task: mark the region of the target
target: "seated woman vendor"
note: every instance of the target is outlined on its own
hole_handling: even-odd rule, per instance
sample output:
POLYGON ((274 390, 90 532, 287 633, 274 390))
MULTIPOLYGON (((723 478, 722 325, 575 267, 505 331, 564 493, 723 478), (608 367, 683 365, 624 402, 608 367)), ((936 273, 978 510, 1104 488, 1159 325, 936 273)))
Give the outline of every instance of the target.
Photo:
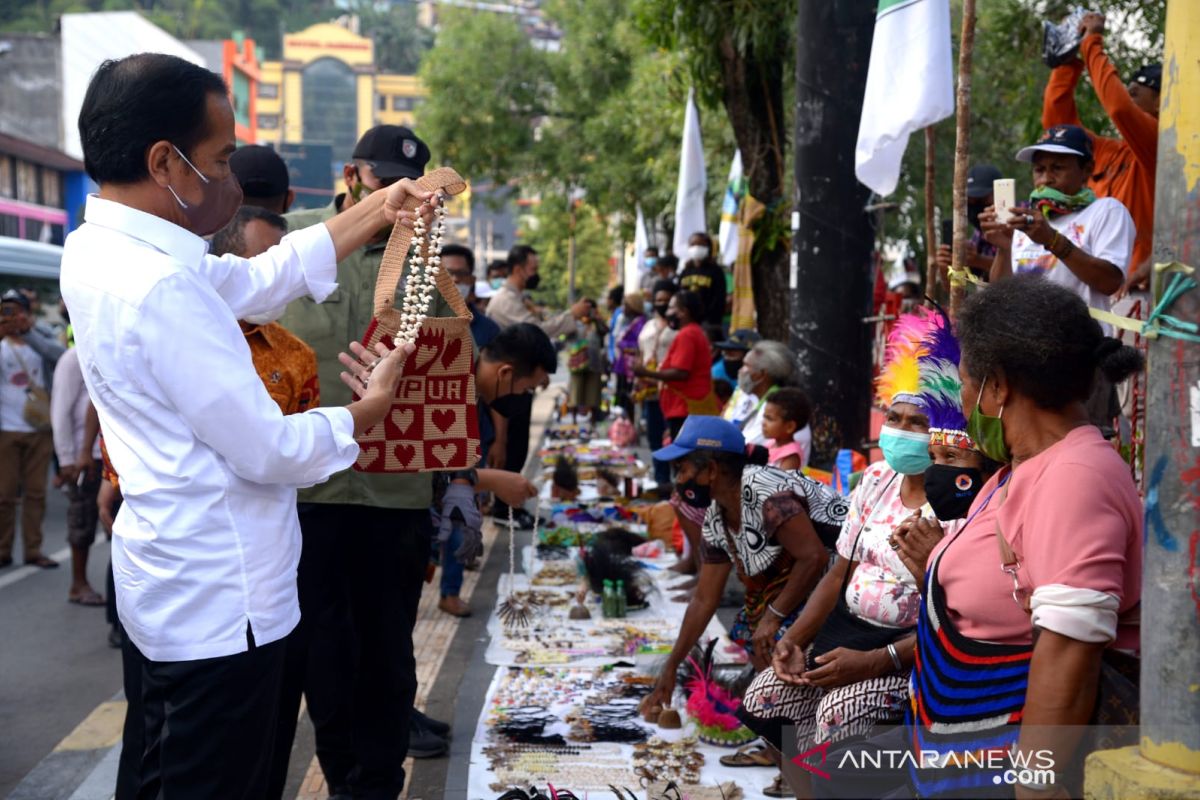
POLYGON ((689 603, 679 636, 651 694, 643 701, 643 709, 671 704, 676 672, 711 621, 732 568, 746 588, 746 601, 729 636, 745 648, 757 670, 767 667, 777 639, 795 617, 828 564, 830 552, 847 511, 847 501, 827 487, 800 474, 749 463, 742 434, 735 425, 717 417, 690 416, 673 443, 654 453, 654 458, 672 463, 676 473, 675 485, 684 503, 707 509, 702 528, 703 562, 696 591, 689 603))
POLYGON ((901 721, 909 697, 908 683, 926 559, 945 531, 955 532, 984 482, 984 460, 965 431, 958 379, 958 346, 943 317, 927 313, 902 317, 892 334, 878 388, 879 402, 891 404, 881 439, 884 461, 868 468, 853 497, 850 512, 837 543, 838 557, 774 652, 772 667, 759 674, 747 691, 739 716, 747 726, 764 737, 796 797, 811 797, 810 773, 779 758, 789 743, 803 751, 822 743, 867 734, 877 723, 901 721), (794 725, 796 742, 785 743, 782 735, 794 725))

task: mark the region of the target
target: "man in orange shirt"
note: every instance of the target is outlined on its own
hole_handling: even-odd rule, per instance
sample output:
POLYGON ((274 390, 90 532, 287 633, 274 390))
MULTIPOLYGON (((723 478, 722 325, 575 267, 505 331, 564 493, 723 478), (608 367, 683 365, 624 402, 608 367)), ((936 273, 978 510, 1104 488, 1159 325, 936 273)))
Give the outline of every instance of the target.
POLYGON ((1098 98, 1122 138, 1103 137, 1091 132, 1095 165, 1089 185, 1098 196, 1118 199, 1129 211, 1137 228, 1126 288, 1145 288, 1149 273, 1153 229, 1155 178, 1157 158, 1159 104, 1162 64, 1144 66, 1125 84, 1102 49, 1106 18, 1100 13, 1087 13, 1079 24, 1082 37, 1079 50, 1082 60, 1075 59, 1053 70, 1045 90, 1042 123, 1045 130, 1062 124, 1082 125, 1074 99, 1074 91, 1085 64, 1098 98))

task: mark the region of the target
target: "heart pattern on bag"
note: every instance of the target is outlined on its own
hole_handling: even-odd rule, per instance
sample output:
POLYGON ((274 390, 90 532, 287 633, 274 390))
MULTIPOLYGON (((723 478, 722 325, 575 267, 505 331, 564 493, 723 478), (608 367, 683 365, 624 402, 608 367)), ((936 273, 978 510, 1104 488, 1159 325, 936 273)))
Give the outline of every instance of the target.
POLYGON ((399 410, 393 409, 391 414, 393 423, 395 424, 400 434, 405 434, 415 419, 415 412, 411 409, 407 409, 399 410))
POLYGON ((449 443, 450 444, 436 445, 431 448, 432 454, 444 465, 449 465, 457 452, 458 447, 457 444, 449 443))
POLYGON ((400 443, 395 446, 394 453, 395 457, 402 465, 407 467, 417 453, 415 447, 409 444, 400 443))
POLYGON ((454 423, 456 418, 455 411, 448 409, 437 409, 432 412, 432 420, 434 424, 442 433, 446 433, 454 423))
POLYGON ((423 344, 419 344, 413 354, 414 364, 413 374, 420 374, 426 372, 429 365, 437 355, 439 348, 435 346, 423 344))

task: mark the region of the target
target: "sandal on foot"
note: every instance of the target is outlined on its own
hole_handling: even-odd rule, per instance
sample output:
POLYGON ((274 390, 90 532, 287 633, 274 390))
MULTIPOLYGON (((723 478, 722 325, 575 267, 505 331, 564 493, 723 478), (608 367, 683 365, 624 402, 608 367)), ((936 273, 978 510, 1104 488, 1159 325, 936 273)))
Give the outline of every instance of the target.
POLYGON ((106 603, 105 598, 93 590, 89 589, 76 595, 68 595, 68 602, 72 604, 76 604, 84 606, 104 606, 106 603))
POLYGON ((766 745, 756 741, 739 749, 733 754, 720 757, 720 764, 725 766, 738 768, 745 767, 772 767, 776 766, 770 757, 766 745))
POLYGON ((786 783, 781 772, 768 787, 763 790, 763 794, 769 797, 782 798, 791 798, 795 796, 794 793, 786 783))

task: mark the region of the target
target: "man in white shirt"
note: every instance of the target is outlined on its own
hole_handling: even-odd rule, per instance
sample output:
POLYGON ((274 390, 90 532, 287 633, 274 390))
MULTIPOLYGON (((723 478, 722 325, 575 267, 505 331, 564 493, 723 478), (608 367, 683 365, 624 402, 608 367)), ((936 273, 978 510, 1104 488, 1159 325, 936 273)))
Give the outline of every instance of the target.
POLYGON ((991 270, 992 282, 1016 274, 1039 274, 1076 292, 1090 307, 1109 311, 1112 295, 1123 286, 1136 234, 1132 216, 1118 200, 1097 197, 1086 185, 1093 166, 1091 141, 1084 129, 1071 125, 1060 125, 1047 130, 1038 143, 1018 151, 1017 160, 1032 164, 1034 188, 1031 198, 1032 209, 1014 209, 1006 224, 998 221, 996 208, 991 207, 979 216, 986 238, 998 249, 991 270))
MULTIPOLYGON (((59 564, 42 552, 42 525, 45 509, 47 481, 53 447, 48 417, 42 421, 30 412, 46 398, 37 392, 50 386, 49 364, 26 339, 32 325, 29 316, 30 304, 27 297, 17 289, 5 291, 0 301, 0 568, 11 565, 16 526, 16 510, 19 497, 21 509, 21 530, 25 564, 45 568, 55 568, 59 564)), ((40 409, 48 414, 48 407, 40 409)))
MULTIPOLYGON (((1075 292, 1091 308, 1110 311, 1112 297, 1125 283, 1136 235, 1135 223, 1125 206, 1111 197, 1098 198, 1086 184, 1094 169, 1091 139, 1085 130, 1075 125, 1059 125, 1048 129, 1036 144, 1019 150, 1017 160, 1032 164, 1034 190, 1030 196, 1032 209, 1014 209, 1006 224, 997 220, 997 208, 988 208, 979 218, 985 236, 997 249, 991 273, 992 282, 1015 275, 1040 275, 1075 292)), ((1121 412, 1115 387, 1100 375, 1088 404, 1089 417, 1107 439, 1116 434, 1115 419, 1121 412)), ((1100 323, 1104 334, 1111 335, 1111 325, 1100 323)))
POLYGON ((336 288, 336 261, 389 224, 412 224, 416 214, 399 210, 408 196, 430 197, 407 180, 371 197, 337 218, 294 233, 256 259, 208 256, 203 238, 228 223, 242 198, 227 161, 235 149, 234 120, 225 85, 216 74, 169 55, 141 54, 101 64, 87 91, 78 120, 86 169, 101 191, 88 199, 84 225, 66 239, 60 284, 72 317, 83 375, 103 428, 108 452, 120 478, 124 501, 114 526, 113 562, 119 614, 141 668, 141 689, 126 713, 140 715, 146 727, 138 796, 182 798, 262 798, 275 720, 284 639, 299 620, 295 578, 300 545, 295 488, 316 483, 354 463, 359 450, 353 438, 381 420, 390 408, 407 348, 345 356, 343 380, 357 387, 363 398, 342 408, 319 408, 285 417, 256 374, 237 318, 266 312, 307 293, 321 300, 336 288))

